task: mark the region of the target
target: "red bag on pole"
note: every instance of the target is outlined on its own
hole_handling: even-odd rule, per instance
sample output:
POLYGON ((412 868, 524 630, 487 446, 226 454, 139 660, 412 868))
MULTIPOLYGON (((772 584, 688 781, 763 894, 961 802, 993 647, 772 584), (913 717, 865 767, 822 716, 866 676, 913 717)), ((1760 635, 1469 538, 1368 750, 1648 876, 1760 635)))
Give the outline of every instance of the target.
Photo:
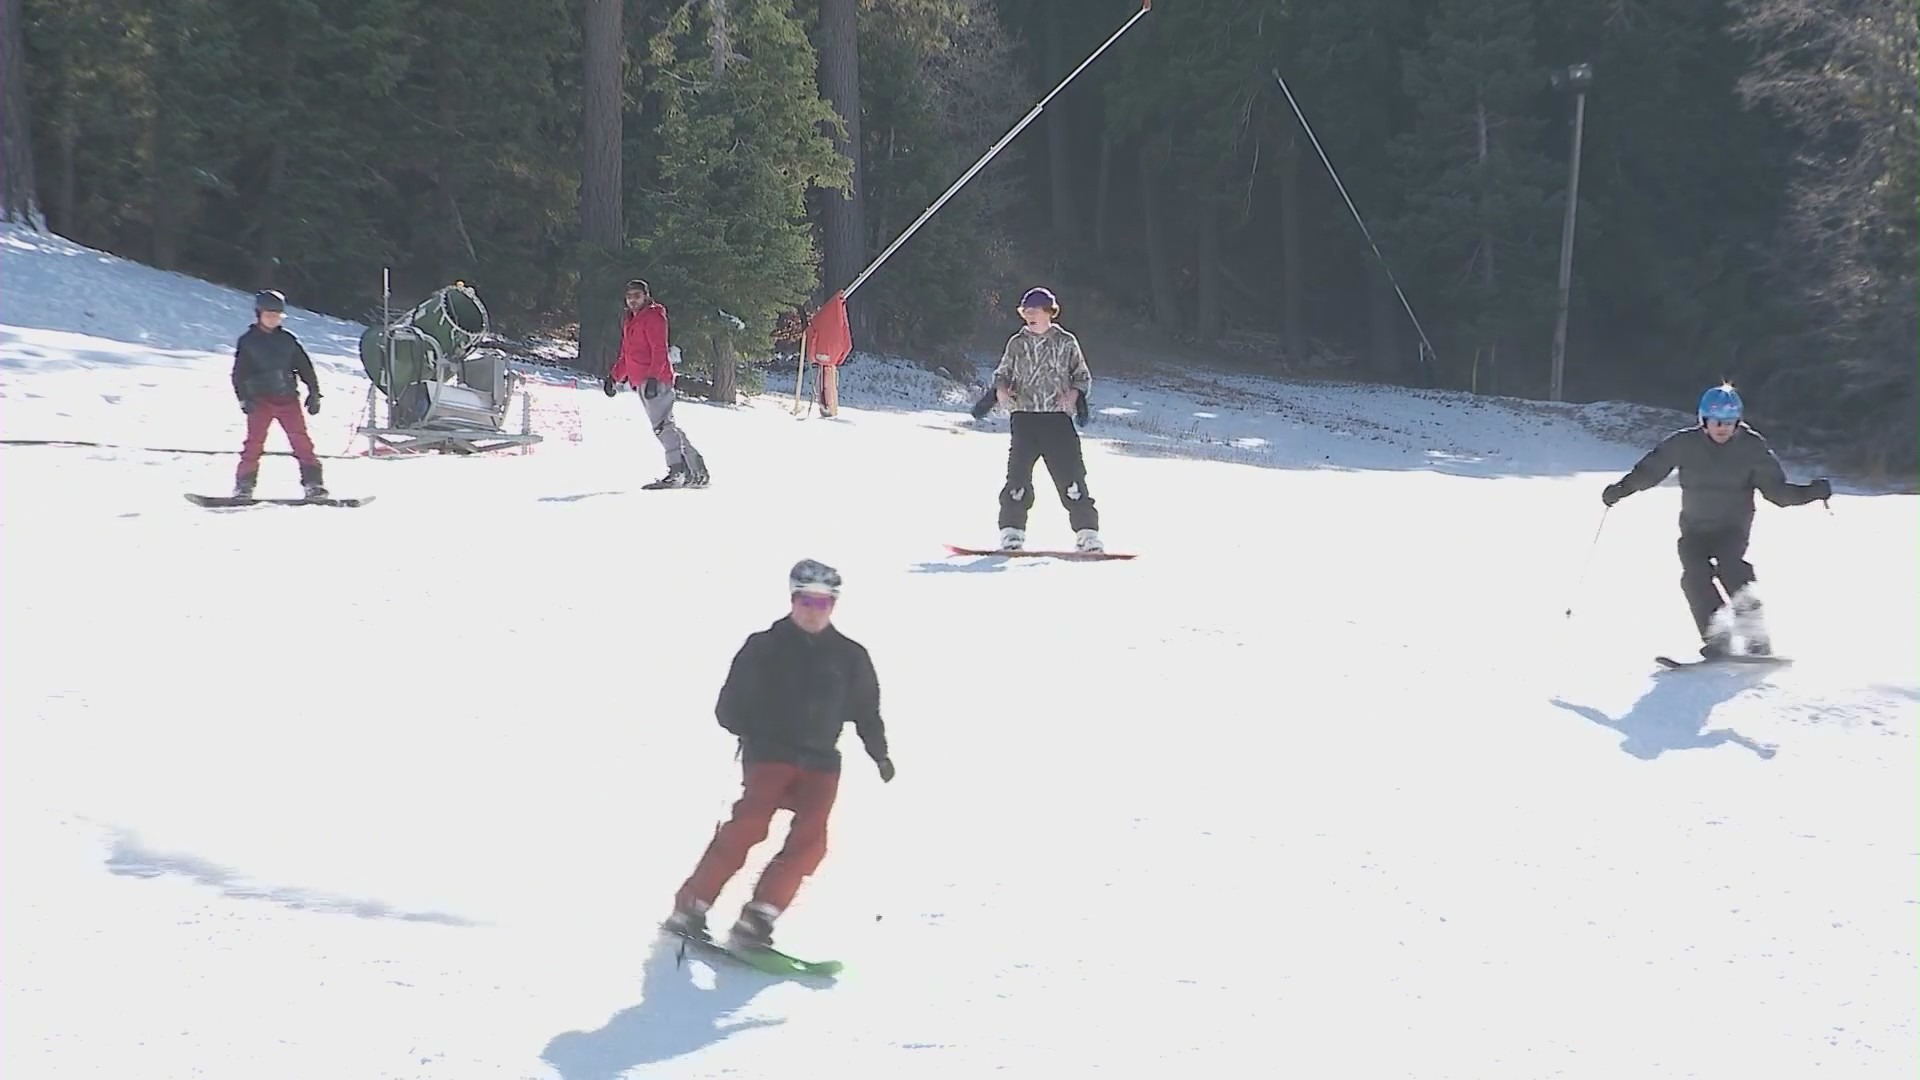
POLYGON ((851 335, 844 292, 836 292, 814 316, 809 324, 806 336, 806 360, 827 367, 838 367, 852 351, 851 335))

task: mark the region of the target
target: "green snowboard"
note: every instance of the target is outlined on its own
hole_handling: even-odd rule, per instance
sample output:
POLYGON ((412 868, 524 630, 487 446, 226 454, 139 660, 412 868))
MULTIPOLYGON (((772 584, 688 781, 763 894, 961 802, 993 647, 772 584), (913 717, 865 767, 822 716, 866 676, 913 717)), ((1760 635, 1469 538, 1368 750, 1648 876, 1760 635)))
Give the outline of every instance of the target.
POLYGON ((663 927, 665 931, 701 952, 727 957, 768 974, 779 976, 830 977, 837 975, 844 967, 840 961, 807 961, 791 956, 769 947, 736 950, 710 938, 688 935, 663 927))

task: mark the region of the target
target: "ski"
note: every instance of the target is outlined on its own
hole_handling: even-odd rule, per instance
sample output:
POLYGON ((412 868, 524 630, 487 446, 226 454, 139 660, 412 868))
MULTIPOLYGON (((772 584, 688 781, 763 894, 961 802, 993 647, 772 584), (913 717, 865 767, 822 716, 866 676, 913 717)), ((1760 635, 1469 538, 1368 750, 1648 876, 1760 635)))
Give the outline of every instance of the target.
POLYGON ((215 496, 187 493, 184 498, 197 505, 208 508, 236 508, 262 505, 285 506, 313 506, 356 507, 363 506, 374 501, 375 496, 344 498, 325 497, 317 498, 261 498, 225 496, 215 496))
POLYGON ((1052 550, 1044 549, 1016 549, 1012 550, 971 548, 948 544, 946 549, 954 555, 983 556, 994 556, 1011 558, 1032 557, 1054 558, 1071 561, 1093 561, 1132 560, 1136 554, 1105 551, 1052 550))
POLYGON ((662 930, 684 942, 683 949, 688 945, 701 952, 732 959, 767 974, 779 976, 830 977, 838 974, 844 968, 840 961, 806 961, 781 952, 770 947, 736 950, 708 937, 686 934, 664 926, 662 930))
POLYGON ((1678 660, 1662 655, 1654 657, 1655 662, 1669 671, 1723 665, 1738 665, 1767 667, 1778 666, 1790 666, 1793 662, 1791 658, 1774 655, 1757 656, 1737 654, 1719 657, 1684 660, 1678 660))

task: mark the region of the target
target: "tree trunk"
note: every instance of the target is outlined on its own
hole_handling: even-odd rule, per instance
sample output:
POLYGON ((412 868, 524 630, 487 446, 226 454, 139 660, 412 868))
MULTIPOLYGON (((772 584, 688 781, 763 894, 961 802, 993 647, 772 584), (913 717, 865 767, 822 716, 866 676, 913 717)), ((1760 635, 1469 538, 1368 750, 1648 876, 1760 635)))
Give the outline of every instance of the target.
POLYGON ((1103 132, 1098 166, 1097 189, 1093 227, 1094 231, 1093 240, 1096 252, 1103 255, 1107 252, 1107 225, 1110 194, 1111 164, 1115 141, 1111 135, 1103 132))
MULTIPOLYGON (((1483 291, 1482 312, 1483 324, 1494 330, 1487 344, 1488 359, 1483 393, 1499 393, 1499 379, 1497 315, 1497 279, 1495 271, 1495 239, 1491 231, 1483 231, 1480 243, 1480 265, 1483 291)), ((1478 103, 1475 111, 1477 146, 1477 160, 1482 176, 1488 167, 1491 135, 1489 117, 1484 103, 1478 103)))
POLYGON ((1147 269, 1155 321, 1166 332, 1176 332, 1179 328, 1180 318, 1169 253, 1167 249, 1162 209, 1160 205, 1160 173, 1163 165, 1162 154, 1155 149, 1156 139, 1144 140, 1138 157, 1140 178, 1141 215, 1146 241, 1147 269))
POLYGON ((1391 281, 1377 265, 1369 259, 1362 267, 1365 276, 1372 359, 1369 369, 1394 379, 1402 379, 1418 374, 1418 363, 1409 363, 1400 355, 1398 329, 1401 314, 1391 281))
POLYGON ((738 400, 737 358, 730 336, 723 332, 714 335, 712 339, 712 385, 711 400, 726 405, 735 405, 738 400))
POLYGON ((1197 265, 1197 331, 1199 340, 1206 343, 1217 341, 1223 332, 1223 307, 1220 296, 1221 286, 1219 243, 1219 208, 1209 200, 1203 198, 1196 205, 1198 240, 1197 265))
POLYGON ((44 227, 37 196, 31 137, 29 85, 24 42, 22 0, 5 0, 0 10, 0 106, 0 218, 10 222, 27 224, 37 229, 44 227))
POLYGON ((150 208, 150 264, 161 270, 175 270, 179 265, 181 245, 187 231, 192 212, 193 191, 188 180, 172 168, 153 183, 150 208))
POLYGON ((598 279, 619 253, 624 243, 622 178, 623 82, 625 52, 622 0, 586 0, 584 22, 583 138, 584 148, 580 203, 581 240, 584 248, 602 258, 587 258, 578 286, 580 370, 603 375, 611 370, 619 352, 619 325, 614 300, 619 284, 598 279))
POLYGON ((59 180, 56 188, 57 228, 64 236, 77 237, 77 145, 79 134, 79 124, 73 120, 62 124, 58 134, 59 148, 59 180))
POLYGON ((708 0, 711 25, 709 36, 709 42, 712 52, 712 73, 716 82, 724 77, 729 56, 731 52, 730 33, 726 0, 708 0))
POLYGON ((1302 312, 1304 292, 1302 249, 1304 245, 1300 223, 1300 148, 1298 135, 1290 135, 1281 145, 1278 169, 1281 227, 1282 289, 1282 314, 1285 352, 1288 364, 1303 364, 1307 358, 1306 334, 1302 312))
MULTIPOLYGON (((845 124, 845 137, 834 139, 835 150, 852 164, 847 192, 826 191, 822 195, 823 285, 827 293, 844 288, 864 269, 868 259, 866 235, 859 82, 857 0, 820 0, 819 77, 822 93, 845 124)), ((863 295, 858 293, 848 303, 849 328, 857 340, 871 334, 870 314, 863 295)))
MULTIPOLYGON (((1049 179, 1052 231, 1059 240, 1073 240, 1077 234, 1073 214, 1070 144, 1072 129, 1060 98, 1045 113, 1048 127, 1049 179)), ((1049 22, 1043 33, 1045 39, 1047 80, 1050 87, 1068 74, 1065 39, 1069 22, 1060 12, 1064 0, 1047 0, 1049 22)))
MULTIPOLYGON (((270 210, 259 216, 258 229, 254 236, 253 253, 256 289, 272 288, 277 285, 278 254, 280 237, 279 223, 285 216, 270 210)), ((269 150, 261 203, 270 209, 278 204, 286 175, 288 154, 284 142, 277 138, 269 150)))

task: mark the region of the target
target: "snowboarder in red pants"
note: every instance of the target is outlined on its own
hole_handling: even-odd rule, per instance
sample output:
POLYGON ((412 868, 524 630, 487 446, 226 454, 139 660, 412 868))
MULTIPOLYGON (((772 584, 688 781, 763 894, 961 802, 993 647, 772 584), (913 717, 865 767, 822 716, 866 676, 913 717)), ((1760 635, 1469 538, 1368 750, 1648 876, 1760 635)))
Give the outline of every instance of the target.
POLYGON ((321 397, 312 361, 297 338, 282 326, 286 299, 279 291, 267 290, 255 297, 255 322, 236 342, 231 383, 247 420, 245 441, 237 470, 234 493, 237 498, 252 498, 270 425, 278 421, 299 464, 300 477, 307 499, 326 498, 321 464, 308 433, 297 395, 299 381, 309 387, 304 406, 308 414, 318 414, 321 397))
POLYGON ((668 931, 706 938, 707 912, 728 881, 741 869, 752 847, 766 839, 773 813, 784 808, 794 815, 785 844, 764 871, 728 937, 733 948, 771 947, 773 923, 791 904, 804 879, 816 871, 826 852, 828 819, 837 793, 841 762, 837 743, 845 722, 851 721, 884 783, 895 777, 880 711, 878 678, 867 650, 830 624, 842 581, 834 568, 807 558, 796 564, 789 574, 790 614, 750 637, 735 656, 715 709, 720 725, 739 738, 744 773, 742 794, 677 895, 668 931))

